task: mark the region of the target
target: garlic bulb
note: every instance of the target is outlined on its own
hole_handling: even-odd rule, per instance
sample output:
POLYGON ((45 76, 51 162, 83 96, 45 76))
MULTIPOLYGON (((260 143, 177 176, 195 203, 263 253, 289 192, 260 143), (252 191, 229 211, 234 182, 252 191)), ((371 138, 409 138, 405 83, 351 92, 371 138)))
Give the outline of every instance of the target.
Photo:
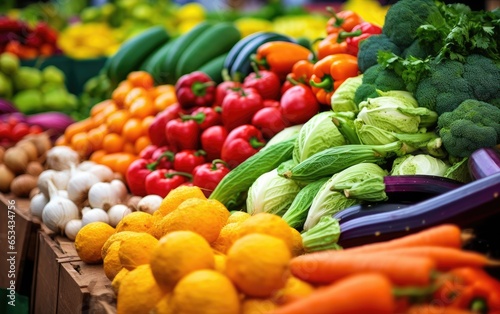
POLYGON ((110 208, 107 213, 109 217, 109 223, 112 227, 116 227, 116 225, 120 222, 122 218, 131 213, 132 211, 129 207, 123 204, 117 204, 110 208))
POLYGON ((138 211, 138 205, 139 201, 143 198, 140 196, 134 196, 136 195, 129 197, 127 201, 126 200, 126 205, 133 211, 138 211))
POLYGON ((124 182, 120 180, 115 179, 110 182, 110 184, 117 192, 121 200, 123 200, 127 198, 128 192, 127 188, 124 182))
POLYGON ((55 146, 47 151, 46 158, 46 164, 49 169, 57 170, 61 170, 70 169, 71 164, 78 164, 80 159, 79 154, 68 146, 55 146))
POLYGON ((152 214, 158 209, 163 200, 164 199, 160 196, 156 195, 147 195, 142 198, 138 203, 138 210, 152 214))
POLYGON ((49 202, 45 206, 42 213, 42 220, 45 225, 51 230, 55 232, 61 233, 65 228, 67 222, 73 219, 78 219, 80 213, 78 207, 70 200, 60 196, 57 189, 52 181, 48 181, 49 189, 49 202))
POLYGON ((39 193, 32 197, 32 198, 30 202, 30 209, 32 216, 37 217, 41 219, 42 217, 42 213, 44 208, 49 201, 49 200, 43 193, 39 193))
POLYGON ((68 196, 70 200, 71 200, 76 204, 83 204, 87 199, 90 188, 95 184, 100 182, 100 179, 98 177, 91 173, 76 171, 76 173, 72 174, 67 186, 68 196))
POLYGON ((103 182, 109 182, 113 180, 114 178, 114 173, 110 167, 103 165, 97 164, 87 169, 86 172, 91 173, 95 175, 103 182))
POLYGON ((70 174, 65 171, 58 171, 50 169, 44 171, 38 176, 37 185, 41 193, 45 194, 45 197, 49 198, 49 194, 48 181, 52 181, 52 182, 58 190, 66 190, 68 182, 70 178, 70 174))
POLYGON ((118 190, 110 183, 102 182, 98 182, 89 189, 88 196, 89 205, 94 208, 101 208, 105 210, 109 209, 113 206, 122 202, 124 198, 118 190))
POLYGON ((82 227, 82 220, 78 219, 71 219, 66 225, 64 230, 64 234, 67 238, 71 240, 75 240, 77 234, 82 227))
POLYGON ((77 165, 77 169, 82 171, 86 171, 96 165, 98 164, 92 161, 86 160, 77 165))
POLYGON ((98 222, 96 221, 102 222, 109 223, 109 218, 107 212, 100 208, 93 208, 83 213, 81 221, 82 221, 82 227, 92 222, 98 222))

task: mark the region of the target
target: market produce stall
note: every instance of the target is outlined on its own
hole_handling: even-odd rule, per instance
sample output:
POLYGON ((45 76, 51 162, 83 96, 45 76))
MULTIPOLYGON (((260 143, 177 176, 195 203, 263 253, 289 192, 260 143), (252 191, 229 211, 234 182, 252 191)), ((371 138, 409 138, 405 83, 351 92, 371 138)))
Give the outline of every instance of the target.
POLYGON ((5 218, 0 230, 2 242, 1 282, 2 313, 495 313, 500 311, 500 247, 495 230, 500 218, 500 85, 498 8, 476 12, 462 4, 404 0, 388 6, 369 0, 355 0, 333 6, 285 8, 273 0, 261 10, 207 10, 199 4, 135 4, 123 1, 85 9, 78 19, 68 20, 68 12, 50 4, 45 8, 62 12, 42 21, 27 10, 0 17, 0 49, 0 208, 5 218))

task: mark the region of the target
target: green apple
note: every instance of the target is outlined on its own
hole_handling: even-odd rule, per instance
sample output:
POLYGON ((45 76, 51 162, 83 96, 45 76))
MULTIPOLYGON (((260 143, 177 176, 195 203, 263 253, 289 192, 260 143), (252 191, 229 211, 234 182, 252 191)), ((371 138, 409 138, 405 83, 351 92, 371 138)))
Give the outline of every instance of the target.
POLYGON ((80 15, 80 18, 83 23, 93 22, 100 21, 102 17, 102 13, 100 9, 97 7, 90 6, 83 9, 80 15))
POLYGON ((42 70, 42 75, 44 83, 45 82, 55 83, 57 84, 64 85, 65 79, 65 73, 57 67, 53 65, 49 65, 42 70))
POLYGON ((68 94, 65 90, 59 89, 60 90, 56 89, 47 92, 43 94, 42 101, 43 108, 46 110, 62 111, 66 109, 67 109, 68 102, 68 98, 67 94, 68 94))
POLYGON ((42 102, 42 92, 37 89, 25 89, 15 94, 12 100, 16 107, 23 113, 28 114, 43 111, 42 102))
POLYGON ((4 74, 0 72, 0 98, 10 99, 12 97, 13 93, 13 85, 10 79, 4 74))
POLYGON ((16 90, 34 89, 40 86, 43 80, 42 73, 41 71, 33 67, 21 66, 17 72, 13 76, 14 86, 16 90))
POLYGON ((3 52, 0 56, 0 71, 5 74, 8 75, 14 75, 18 70, 20 66, 20 61, 18 57, 14 54, 9 52, 3 52))

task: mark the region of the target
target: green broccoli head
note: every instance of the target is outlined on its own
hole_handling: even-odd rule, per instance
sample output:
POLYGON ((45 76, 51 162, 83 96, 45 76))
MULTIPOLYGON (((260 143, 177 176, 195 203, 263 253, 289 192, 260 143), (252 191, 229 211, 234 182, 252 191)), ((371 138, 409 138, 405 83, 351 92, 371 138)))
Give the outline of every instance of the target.
POLYGON ((438 126, 439 134, 442 139, 443 145, 451 156, 460 157, 468 157, 477 149, 485 147, 492 147, 500 143, 500 108, 485 102, 474 99, 468 99, 460 103, 457 108, 452 111, 441 114, 438 119, 438 126))
POLYGON ((420 25, 427 24, 427 21, 432 18, 440 18, 441 14, 438 7, 433 0, 402 0, 398 1, 390 7, 386 14, 383 29, 383 33, 387 35, 390 40, 400 48, 404 49, 411 45, 416 38, 417 30, 420 25))
POLYGON ((364 40, 359 44, 358 59, 358 66, 359 70, 363 73, 372 66, 377 64, 378 51, 387 51, 392 52, 397 55, 401 55, 401 49, 394 43, 384 34, 379 34, 370 36, 364 40))
POLYGON ((362 84, 358 87, 355 93, 354 102, 357 104, 369 98, 379 97, 377 90, 385 91, 396 90, 405 90, 405 83, 401 77, 396 74, 393 70, 385 68, 379 64, 375 64, 366 70, 363 74, 362 84))
POLYGON ((475 99, 476 99, 490 103, 495 99, 500 97, 500 65, 494 62, 494 60, 482 55, 476 54, 472 54, 467 57, 464 66, 464 72, 463 77, 468 81, 475 99))
POLYGON ((407 58, 411 56, 418 58, 423 60, 432 54, 432 49, 428 47, 423 43, 419 40, 414 40, 407 48, 402 51, 401 57, 406 59, 407 58))

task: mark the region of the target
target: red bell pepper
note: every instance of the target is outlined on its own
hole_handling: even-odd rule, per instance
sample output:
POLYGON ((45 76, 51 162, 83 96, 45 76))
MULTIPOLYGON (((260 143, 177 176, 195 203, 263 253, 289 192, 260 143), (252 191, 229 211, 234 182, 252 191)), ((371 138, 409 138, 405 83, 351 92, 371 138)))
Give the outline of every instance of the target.
POLYGON ((143 148, 139 154, 139 157, 143 159, 151 159, 152 157, 153 152, 157 150, 159 146, 151 144, 143 148))
POLYGON ((298 84, 286 90, 282 97, 280 102, 281 112, 285 121, 286 121, 287 125, 293 125, 305 123, 316 114, 320 111, 320 105, 310 87, 303 84, 298 84))
POLYGON ((221 115, 222 109, 219 105, 214 107, 199 107, 194 110, 190 115, 193 120, 197 121, 202 131, 212 126, 222 124, 222 119, 221 115))
POLYGON ((341 31, 346 31, 350 32, 354 26, 358 25, 359 23, 364 22, 360 15, 353 11, 349 10, 344 10, 337 13, 335 11, 332 7, 327 7, 327 9, 331 14, 332 16, 327 22, 326 30, 327 34, 337 33, 341 31))
POLYGON ((150 168, 153 167, 155 168, 153 170, 157 168, 170 169, 173 167, 174 154, 169 146, 162 146, 160 147, 159 147, 151 154, 151 158, 153 162, 150 166, 150 168))
POLYGON ((331 107, 331 97, 336 90, 347 78, 357 76, 359 73, 357 57, 344 53, 328 55, 314 64, 313 70, 313 74, 310 81, 311 88, 319 103, 331 107))
POLYGON ((181 76, 177 81, 175 85, 177 100, 182 108, 186 109, 203 106, 212 106, 215 98, 215 83, 206 73, 199 71, 195 71, 181 76))
POLYGON ((282 85, 281 90, 281 96, 287 90, 293 86, 300 84, 309 85, 310 78, 313 74, 313 70, 314 64, 311 60, 301 60, 296 62, 292 68, 292 72, 287 75, 286 80, 282 85))
POLYGON ((191 174, 179 172, 171 169, 157 169, 146 176, 145 183, 145 187, 148 195, 155 194, 164 197, 172 190, 192 179, 191 174))
POLYGON ((126 173, 126 179, 127 185, 133 195, 140 196, 146 196, 147 194, 145 183, 146 178, 152 171, 148 167, 151 161, 147 159, 140 158, 132 162, 129 166, 126 173))
POLYGON ((168 121, 165 128, 165 132, 168 144, 172 147, 172 149, 176 152, 180 151, 184 149, 193 149, 195 150, 199 148, 199 136, 201 132, 199 124, 189 116, 181 116, 183 117, 168 121))
POLYGON ((357 56, 359 50, 359 46, 360 42, 373 35, 382 33, 382 28, 378 26, 368 22, 362 22, 354 27, 351 33, 357 36, 351 36, 347 37, 345 41, 347 45, 347 49, 346 52, 355 56, 357 56))
POLYGON ((259 151, 266 143, 260 130, 258 130, 254 125, 244 124, 246 125, 241 125, 231 131, 230 132, 223 145, 221 153, 221 159, 225 161, 231 169, 234 168, 259 151))
POLYGON ((206 152, 202 150, 183 150, 177 153, 176 153, 174 158, 173 165, 174 170, 182 172, 191 173, 193 172, 194 168, 206 162, 206 152))
POLYGON ((193 185, 198 186, 203 192, 207 199, 219 183, 230 171, 226 163, 223 160, 217 159, 211 162, 200 165, 195 168, 193 172, 193 185))
POLYGON ((281 107, 266 107, 261 109, 253 116, 252 120, 252 124, 259 129, 262 133, 264 138, 268 140, 291 124, 284 118, 281 107))
POLYGON ((257 90, 264 100, 270 99, 273 100, 279 100, 280 96, 280 88, 281 84, 280 79, 276 73, 270 71, 264 70, 259 70, 257 66, 254 64, 254 72, 253 72, 246 76, 243 82, 243 88, 254 88, 257 90))
POLYGON ((250 124, 254 114, 263 107, 263 99, 256 89, 252 88, 243 88, 229 93, 226 96, 222 104, 222 122, 229 132, 230 131, 239 126, 246 124, 250 124))
POLYGON ((151 143, 158 146, 167 145, 167 140, 165 132, 165 128, 167 123, 171 120, 178 118, 183 111, 179 104, 175 103, 157 114, 148 129, 148 134, 151 140, 151 143))
POLYGON ((241 88, 241 84, 240 82, 232 81, 228 81, 230 80, 219 83, 216 87, 215 96, 214 106, 221 106, 224 98, 227 94, 229 92, 235 89, 237 89, 241 88))
POLYGON ((218 125, 214 126, 208 128, 202 132, 201 137, 201 145, 202 149, 206 152, 206 160, 210 161, 221 158, 221 153, 222 147, 228 135, 227 129, 223 126, 218 125))

